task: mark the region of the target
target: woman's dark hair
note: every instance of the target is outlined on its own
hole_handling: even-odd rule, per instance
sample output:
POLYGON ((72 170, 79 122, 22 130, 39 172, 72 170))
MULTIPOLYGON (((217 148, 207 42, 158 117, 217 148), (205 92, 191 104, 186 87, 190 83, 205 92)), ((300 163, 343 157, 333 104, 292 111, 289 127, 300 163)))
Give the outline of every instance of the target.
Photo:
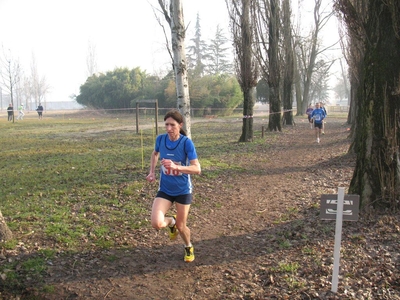
MULTIPOLYGON (((178 124, 184 123, 184 119, 181 113, 177 110, 169 110, 164 117, 164 121, 169 118, 173 118, 178 124)), ((180 134, 187 136, 187 134, 183 128, 180 128, 180 134)))

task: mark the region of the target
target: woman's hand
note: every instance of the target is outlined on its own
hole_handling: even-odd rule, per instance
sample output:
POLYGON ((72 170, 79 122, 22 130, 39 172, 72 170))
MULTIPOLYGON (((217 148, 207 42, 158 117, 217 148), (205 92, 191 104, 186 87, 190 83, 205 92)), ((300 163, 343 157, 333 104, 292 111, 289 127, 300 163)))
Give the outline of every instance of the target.
POLYGON ((166 169, 173 170, 177 170, 178 166, 171 160, 167 159, 162 159, 161 161, 161 165, 165 167, 166 169))
POLYGON ((156 177, 154 173, 151 173, 147 175, 146 179, 147 181, 152 183, 153 182, 155 181, 156 177))

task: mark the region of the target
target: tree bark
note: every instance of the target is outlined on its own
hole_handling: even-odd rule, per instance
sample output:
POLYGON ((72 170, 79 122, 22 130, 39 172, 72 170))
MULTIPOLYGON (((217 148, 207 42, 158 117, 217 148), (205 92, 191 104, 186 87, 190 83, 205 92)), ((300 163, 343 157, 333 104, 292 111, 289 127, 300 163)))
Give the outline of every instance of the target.
MULTIPOLYGON (((367 22, 356 28, 362 30, 364 35, 365 56, 361 66, 360 86, 357 92, 356 111, 356 123, 354 149, 357 156, 355 169, 348 192, 360 195, 362 206, 382 206, 389 207, 394 210, 399 208, 398 200, 400 196, 400 155, 399 151, 400 139, 400 39, 395 29, 399 21, 399 13, 396 1, 368 0, 367 22), (392 12, 397 10, 397 14, 392 12)), ((340 0, 341 9, 345 16, 349 17, 353 11, 348 0, 340 0)), ((354 30, 356 24, 355 19, 345 18, 349 30, 354 30)))
POLYGON ((9 240, 12 239, 13 236, 12 233, 8 227, 2 214, 0 210, 0 242, 4 242, 9 240))
POLYGON ((190 106, 189 88, 187 66, 185 48, 185 31, 183 11, 181 0, 172 0, 171 11, 171 41, 174 60, 173 65, 175 74, 177 98, 177 106, 185 119, 184 128, 189 138, 191 138, 191 129, 190 106))
POLYGON ((303 111, 301 87, 301 77, 299 69, 299 64, 296 53, 293 57, 294 61, 294 81, 295 95, 296 99, 297 111, 296 116, 303 115, 305 112, 305 110, 303 111))
POLYGON ((268 129, 271 131, 282 131, 281 122, 281 103, 279 89, 280 76, 279 59, 278 55, 279 51, 279 2, 276 0, 270 0, 271 16, 269 23, 269 46, 268 50, 269 64, 269 72, 268 81, 270 92, 270 111, 268 129))
POLYGON ((284 69, 283 92, 283 107, 284 111, 283 115, 284 125, 294 125, 292 105, 292 90, 294 79, 294 52, 292 40, 291 27, 291 23, 290 19, 291 15, 290 4, 289 0, 283 0, 283 26, 284 44, 285 60, 284 69))
POLYGON ((253 114, 255 101, 254 97, 255 93, 254 89, 256 88, 254 87, 249 89, 245 91, 243 91, 244 99, 246 99, 246 101, 244 101, 243 114, 244 114, 243 119, 242 133, 239 142, 252 142, 253 140, 253 131, 254 133, 253 124, 253 114))

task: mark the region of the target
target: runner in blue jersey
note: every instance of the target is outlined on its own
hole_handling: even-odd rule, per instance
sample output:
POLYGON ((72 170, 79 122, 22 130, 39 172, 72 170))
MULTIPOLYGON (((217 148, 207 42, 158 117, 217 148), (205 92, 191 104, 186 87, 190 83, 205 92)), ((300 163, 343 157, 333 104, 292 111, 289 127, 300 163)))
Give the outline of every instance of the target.
POLYGON ((190 262, 194 260, 194 248, 191 242, 190 235, 190 229, 186 226, 189 211, 192 200, 192 185, 190 175, 201 173, 201 167, 197 157, 196 149, 191 139, 188 138, 183 128, 184 120, 182 114, 177 110, 172 110, 167 113, 164 118, 167 133, 157 136, 154 150, 151 156, 150 171, 146 179, 150 182, 156 181, 155 168, 159 159, 161 164, 159 188, 153 203, 151 218, 151 222, 153 227, 158 230, 165 227, 169 226, 169 238, 174 241, 179 233, 185 245, 184 258, 184 262, 190 262), (164 216, 174 203, 176 207, 176 215, 170 217, 164 216))
POLYGON ((320 103, 316 103, 316 107, 311 114, 311 118, 312 117, 314 121, 314 125, 316 134, 317 143, 321 142, 320 141, 320 136, 322 131, 323 125, 323 121, 326 116, 324 110, 320 108, 320 103))
POLYGON ((325 132, 324 130, 325 128, 325 122, 326 124, 325 120, 327 116, 327 111, 323 102, 320 102, 320 106, 323 111, 324 111, 325 115, 324 121, 322 123, 322 133, 324 136, 325 132))
POLYGON ((310 103, 309 106, 306 111, 306 112, 308 119, 308 120, 310 124, 311 130, 313 127, 313 120, 311 116, 312 112, 314 109, 310 103))

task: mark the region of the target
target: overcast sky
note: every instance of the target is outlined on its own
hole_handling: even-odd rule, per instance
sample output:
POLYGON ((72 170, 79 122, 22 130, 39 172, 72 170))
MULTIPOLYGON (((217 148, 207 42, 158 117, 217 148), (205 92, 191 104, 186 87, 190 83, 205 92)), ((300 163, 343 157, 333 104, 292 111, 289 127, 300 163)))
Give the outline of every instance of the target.
MULTIPOLYGON (((45 76, 47 82, 51 87, 51 92, 47 96, 47 101, 67 101, 71 94, 79 94, 79 88, 85 81, 87 77, 87 69, 86 62, 89 44, 95 46, 97 62, 99 73, 113 70, 117 67, 140 68, 151 74, 163 72, 171 66, 165 46, 165 40, 162 29, 157 22, 151 5, 158 9, 158 0, 0 0, 0 43, 5 49, 9 49, 14 59, 18 59, 24 69, 26 77, 30 75, 30 67, 34 56, 40 77, 45 76)), ((185 24, 188 28, 187 41, 193 36, 198 12, 201 20, 202 38, 207 41, 214 37, 217 25, 225 27, 225 34, 229 39, 228 23, 229 23, 225 0, 183 0, 184 18, 185 24)))
MULTIPOLYGON (((155 72, 165 71, 171 64, 165 46, 165 40, 162 29, 157 22, 151 5, 158 9, 158 0, 71 0, 67 1, 55 0, 0 0, 0 44, 6 49, 10 49, 12 56, 20 61, 27 76, 29 76, 33 54, 40 76, 45 76, 52 92, 48 96, 48 101, 58 101, 69 100, 69 95, 79 93, 79 86, 85 82, 87 74, 86 62, 89 43, 95 46, 97 59, 98 71, 103 72, 110 71, 117 67, 125 67, 132 68, 139 67, 151 74, 155 72)), ((198 12, 201 18, 202 34, 204 39, 212 37, 218 24, 227 28, 228 18, 226 11, 225 0, 183 0, 185 24, 188 28, 188 38, 192 38, 198 12)), ((229 37, 228 29, 225 34, 229 37)))

